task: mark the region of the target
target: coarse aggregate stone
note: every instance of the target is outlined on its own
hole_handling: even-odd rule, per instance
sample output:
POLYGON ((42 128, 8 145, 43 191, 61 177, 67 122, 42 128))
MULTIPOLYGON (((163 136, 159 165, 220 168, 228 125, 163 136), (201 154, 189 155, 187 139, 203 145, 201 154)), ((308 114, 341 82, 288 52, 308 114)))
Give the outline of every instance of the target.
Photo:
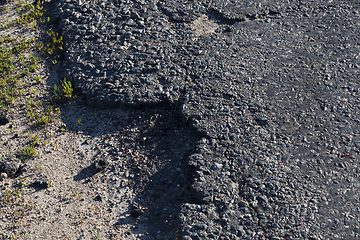
MULTIPOLYGON (((355 239, 360 235, 359 201, 359 115, 360 37, 359 1, 104 1, 94 2, 67 0, 58 2, 58 19, 66 41, 64 76, 74 82, 76 87, 86 94, 88 105, 107 107, 135 107, 168 103, 177 105, 184 119, 202 138, 197 142, 195 151, 189 157, 187 174, 193 178, 191 189, 194 201, 183 204, 180 212, 181 236, 185 239, 355 239)), ((153 180, 166 191, 165 181, 153 180)), ((153 239, 161 239, 160 235, 153 235, 153 239)))
POLYGON ((5 113, 1 112, 0 113, 0 125, 4 125, 8 123, 9 121, 9 120, 5 115, 5 113))
POLYGON ((15 157, 11 157, 7 158, 2 158, 0 161, 0 172, 6 173, 7 176, 14 176, 16 172, 17 172, 19 168, 21 163, 20 159, 18 159, 15 157))

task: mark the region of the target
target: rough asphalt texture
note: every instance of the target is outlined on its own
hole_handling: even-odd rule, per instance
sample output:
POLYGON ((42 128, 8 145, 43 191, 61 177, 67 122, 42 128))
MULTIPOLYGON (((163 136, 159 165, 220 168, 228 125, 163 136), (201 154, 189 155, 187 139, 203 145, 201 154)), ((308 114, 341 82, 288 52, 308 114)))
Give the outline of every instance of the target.
MULTIPOLYGON (((221 0, 213 1, 131 0, 97 1, 65 0, 57 3, 59 25, 66 40, 66 50, 63 75, 86 94, 89 104, 98 107, 137 107, 156 106, 161 103, 176 105, 184 119, 202 139, 197 144, 195 152, 189 156, 188 163, 193 181, 191 188, 195 201, 183 204, 179 215, 182 239, 355 239, 360 237, 360 160, 360 128, 360 8, 360 1, 287 1, 257 0, 251 1, 221 0)), ((151 239, 162 239, 159 235, 153 234, 151 239)))

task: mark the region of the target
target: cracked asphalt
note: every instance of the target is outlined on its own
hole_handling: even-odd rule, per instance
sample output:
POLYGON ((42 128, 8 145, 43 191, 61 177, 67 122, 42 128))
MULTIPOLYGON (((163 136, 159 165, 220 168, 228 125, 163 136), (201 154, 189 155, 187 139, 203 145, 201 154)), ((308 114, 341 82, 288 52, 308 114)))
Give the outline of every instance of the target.
MULTIPOLYGON (((122 108, 147 109, 165 105, 174 107, 199 141, 187 160, 188 168, 187 175, 192 179, 189 202, 184 201, 178 214, 180 221, 180 235, 182 239, 354 239, 360 238, 359 153, 360 141, 359 122, 360 32, 359 1, 267 1, 207 0, 189 1, 145 0, 101 1, 61 0, 54 3, 58 26, 66 41, 62 75, 73 82, 78 89, 86 95, 88 104, 96 108, 122 108)), ((160 235, 152 234, 150 239, 162 239, 160 235)))

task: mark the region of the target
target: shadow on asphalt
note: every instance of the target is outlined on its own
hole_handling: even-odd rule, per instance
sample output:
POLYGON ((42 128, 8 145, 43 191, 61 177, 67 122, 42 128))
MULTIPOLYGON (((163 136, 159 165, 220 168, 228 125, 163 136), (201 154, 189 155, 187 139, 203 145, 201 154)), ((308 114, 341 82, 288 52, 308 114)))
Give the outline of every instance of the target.
MULTIPOLYGON (((134 183, 136 194, 135 202, 144 207, 144 214, 137 218, 132 214, 127 218, 121 220, 116 224, 121 225, 134 219, 143 223, 147 228, 151 237, 155 239, 175 239, 179 224, 178 217, 183 203, 193 203, 194 201, 190 188, 192 181, 192 173, 189 171, 187 162, 189 155, 193 153, 196 140, 196 134, 192 133, 181 121, 181 117, 176 110, 162 109, 156 111, 157 118, 154 123, 153 127, 146 129, 141 137, 147 139, 141 147, 147 160, 142 162, 134 162, 132 167, 135 175, 134 183)), ((143 237, 147 240, 147 235, 143 237)), ((152 120, 149 117, 148 121, 152 120)))

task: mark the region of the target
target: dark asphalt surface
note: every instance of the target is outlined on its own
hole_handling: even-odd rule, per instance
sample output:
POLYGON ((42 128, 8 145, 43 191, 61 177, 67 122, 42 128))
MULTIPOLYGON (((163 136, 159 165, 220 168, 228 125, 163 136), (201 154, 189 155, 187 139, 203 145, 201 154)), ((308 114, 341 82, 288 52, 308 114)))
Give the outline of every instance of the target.
MULTIPOLYGON (((184 203, 180 215, 182 239, 360 239, 360 193, 359 189, 360 105, 360 1, 248 1, 224 0, 172 1, 168 0, 106 1, 97 2, 68 0, 57 2, 58 20, 66 41, 64 76, 73 81, 76 87, 86 94, 89 105, 97 107, 156 107, 159 103, 176 105, 185 121, 202 137, 188 161, 194 181, 191 187, 195 202, 184 203)), ((160 235, 150 235, 154 239, 162 239, 160 235)))

